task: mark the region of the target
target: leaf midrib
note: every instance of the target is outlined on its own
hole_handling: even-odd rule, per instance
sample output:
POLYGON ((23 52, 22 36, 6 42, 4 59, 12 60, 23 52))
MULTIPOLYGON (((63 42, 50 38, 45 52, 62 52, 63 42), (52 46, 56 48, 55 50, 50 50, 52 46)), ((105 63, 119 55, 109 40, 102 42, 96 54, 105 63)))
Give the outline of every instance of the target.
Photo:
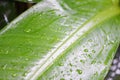
POLYGON ((27 74, 30 76, 25 77, 25 79, 30 80, 34 80, 36 79, 43 74, 46 70, 47 69, 48 69, 57 58, 58 56, 62 55, 64 51, 74 43, 77 39, 82 37, 83 36, 87 33, 89 32, 97 26, 95 25, 97 25, 114 16, 120 14, 120 12, 119 7, 113 6, 108 9, 101 12, 86 22, 82 25, 74 32, 65 40, 61 43, 62 44, 58 46, 51 54, 51 55, 48 56, 44 62, 43 61, 41 65, 40 63, 40 66, 34 70, 34 72, 27 74))

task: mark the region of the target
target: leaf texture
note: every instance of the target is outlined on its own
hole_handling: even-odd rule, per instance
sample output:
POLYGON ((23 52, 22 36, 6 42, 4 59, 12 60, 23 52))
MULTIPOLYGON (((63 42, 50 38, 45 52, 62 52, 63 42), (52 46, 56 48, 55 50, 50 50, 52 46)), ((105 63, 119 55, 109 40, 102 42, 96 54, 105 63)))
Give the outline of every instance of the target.
POLYGON ((5 80, 103 80, 108 71, 116 50, 119 44, 120 40, 120 22, 119 24, 120 17, 120 13, 119 4, 118 0, 62 0, 44 0, 25 12, 13 21, 3 29, 0 33, 0 79, 5 80))

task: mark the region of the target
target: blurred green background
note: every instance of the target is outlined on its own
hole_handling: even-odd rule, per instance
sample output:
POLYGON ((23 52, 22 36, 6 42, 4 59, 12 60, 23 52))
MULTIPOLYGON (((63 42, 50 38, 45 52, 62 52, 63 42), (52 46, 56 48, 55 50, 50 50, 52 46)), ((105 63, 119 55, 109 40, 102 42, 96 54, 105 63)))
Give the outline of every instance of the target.
POLYGON ((23 12, 29 8, 33 5, 34 5, 36 1, 37 1, 39 0, 35 0, 35 2, 31 1, 33 2, 29 1, 31 2, 24 2, 28 0, 21 0, 23 1, 17 0, 0 0, 0 29, 1 29, 6 25, 10 23, 11 21, 23 12))

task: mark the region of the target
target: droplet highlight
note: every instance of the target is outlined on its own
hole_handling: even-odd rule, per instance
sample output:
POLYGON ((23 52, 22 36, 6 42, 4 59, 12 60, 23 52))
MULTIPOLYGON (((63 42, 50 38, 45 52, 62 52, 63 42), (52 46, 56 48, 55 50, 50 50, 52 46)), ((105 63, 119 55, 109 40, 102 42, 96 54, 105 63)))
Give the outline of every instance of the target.
POLYGON ((76 70, 78 74, 82 74, 82 70, 78 69, 76 70))
POLYGON ((84 52, 88 52, 88 49, 84 49, 84 52))

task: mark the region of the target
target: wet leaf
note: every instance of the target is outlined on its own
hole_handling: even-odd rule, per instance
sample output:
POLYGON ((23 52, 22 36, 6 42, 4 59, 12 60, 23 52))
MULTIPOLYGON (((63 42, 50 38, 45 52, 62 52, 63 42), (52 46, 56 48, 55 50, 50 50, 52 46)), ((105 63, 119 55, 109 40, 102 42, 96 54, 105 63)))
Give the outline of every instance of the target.
POLYGON ((44 0, 39 3, 28 10, 21 15, 4 28, 0 33, 0 79, 5 80, 18 80, 16 79, 23 80, 64 80, 103 80, 108 71, 115 53, 120 41, 120 12, 119 4, 118 0, 44 0))

